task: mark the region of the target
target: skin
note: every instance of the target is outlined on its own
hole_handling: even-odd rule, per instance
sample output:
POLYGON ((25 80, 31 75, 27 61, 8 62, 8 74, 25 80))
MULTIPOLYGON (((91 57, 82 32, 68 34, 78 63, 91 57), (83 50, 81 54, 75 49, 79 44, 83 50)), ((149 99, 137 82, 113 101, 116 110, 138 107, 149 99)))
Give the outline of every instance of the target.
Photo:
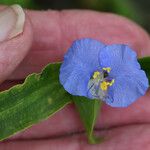
MULTIPOLYGON (((30 73, 35 72, 39 72, 47 63, 61 61, 63 60, 63 56, 67 49, 71 44, 73 40, 85 37, 90 37, 101 41, 107 44, 116 43, 122 43, 130 45, 137 53, 139 57, 147 56, 150 55, 150 37, 142 28, 127 19, 113 14, 101 13, 92 11, 74 10, 70 10, 66 11, 26 11, 26 21, 23 33, 12 39, 0 43, 0 81, 6 81, 1 85, 1 89, 6 89, 22 80, 30 73)), ((101 113, 98 119, 96 127, 96 134, 105 137, 105 141, 101 144, 97 145, 89 145, 86 140, 83 128, 78 114, 72 104, 68 106, 49 119, 30 128, 14 136, 7 140, 0 143, 0 150, 47 150, 51 149, 56 150, 76 150, 80 149, 84 150, 136 150, 142 150, 140 149, 149 150, 150 148, 150 108, 150 100, 149 102, 150 92, 148 91, 146 95, 140 98, 132 105, 126 108, 112 108, 105 104, 102 106, 101 113)))

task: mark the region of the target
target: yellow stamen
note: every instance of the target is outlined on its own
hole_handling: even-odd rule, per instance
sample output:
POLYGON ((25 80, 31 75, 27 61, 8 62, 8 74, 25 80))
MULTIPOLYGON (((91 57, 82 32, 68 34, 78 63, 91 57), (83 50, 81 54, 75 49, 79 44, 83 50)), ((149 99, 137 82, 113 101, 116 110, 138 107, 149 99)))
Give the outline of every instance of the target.
POLYGON ((105 91, 109 88, 108 87, 113 85, 115 81, 114 79, 110 82, 103 81, 100 85, 100 88, 104 91, 105 91))
POLYGON ((100 84, 100 88, 104 91, 106 91, 108 89, 109 83, 109 82, 104 81, 100 84))
POLYGON ((99 71, 95 71, 93 75, 93 78, 96 79, 100 74, 100 72, 99 71))
POLYGON ((108 72, 108 74, 111 70, 111 68, 109 67, 105 68, 103 68, 103 70, 108 72))
POLYGON ((109 86, 112 86, 114 84, 115 80, 113 79, 109 84, 109 86))

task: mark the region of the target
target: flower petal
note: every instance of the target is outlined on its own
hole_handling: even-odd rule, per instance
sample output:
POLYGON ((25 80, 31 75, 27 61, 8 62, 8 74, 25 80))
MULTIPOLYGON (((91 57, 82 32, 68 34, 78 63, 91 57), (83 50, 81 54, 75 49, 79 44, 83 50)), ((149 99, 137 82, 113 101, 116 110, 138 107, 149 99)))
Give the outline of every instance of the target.
POLYGON ((137 61, 137 56, 135 52, 128 46, 123 44, 112 44, 114 45, 109 45, 103 48, 101 52, 100 51, 99 59, 100 65, 103 67, 110 67, 112 69, 109 75, 116 76, 123 73, 128 72, 129 67, 131 70, 136 68, 139 69, 140 69, 140 66, 138 62, 137 61))
POLYGON ((84 39, 76 40, 69 49, 64 58, 64 61, 60 69, 60 77, 59 75, 60 81, 61 83, 68 92, 73 95, 86 96, 87 96, 88 86, 88 82, 93 72, 99 68, 98 56, 99 52, 105 45, 96 40, 95 40, 87 38, 84 39))
POLYGON ((108 92, 109 97, 106 99, 106 103, 111 106, 114 107, 126 107, 145 94, 149 86, 148 81, 148 80, 144 71, 140 70, 134 70, 134 72, 133 73, 129 75, 125 73, 126 74, 116 77, 115 82, 109 89, 108 92))

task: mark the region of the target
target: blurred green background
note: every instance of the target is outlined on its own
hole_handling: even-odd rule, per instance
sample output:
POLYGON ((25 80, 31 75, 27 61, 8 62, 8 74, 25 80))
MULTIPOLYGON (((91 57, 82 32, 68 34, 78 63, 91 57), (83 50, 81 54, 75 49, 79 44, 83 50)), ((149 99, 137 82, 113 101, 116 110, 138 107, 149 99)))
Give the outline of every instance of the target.
POLYGON ((21 5, 25 8, 32 9, 57 9, 61 10, 62 9, 90 9, 95 10, 108 12, 112 12, 120 15, 125 16, 133 20, 142 26, 149 32, 150 32, 150 0, 0 0, 0 4, 4 4, 9 5, 17 3, 21 5))

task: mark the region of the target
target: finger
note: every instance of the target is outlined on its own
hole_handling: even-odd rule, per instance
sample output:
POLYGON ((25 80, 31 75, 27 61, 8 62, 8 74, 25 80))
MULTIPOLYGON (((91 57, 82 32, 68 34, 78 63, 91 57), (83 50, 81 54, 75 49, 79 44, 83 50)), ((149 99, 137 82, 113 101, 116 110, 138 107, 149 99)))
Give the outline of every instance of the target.
POLYGON ((95 145, 91 145, 87 144, 87 143, 83 135, 84 134, 78 133, 73 135, 69 135, 65 137, 61 137, 53 139, 42 139, 34 140, 28 141, 30 140, 18 141, 10 141, 4 142, 0 144, 0 149, 17 150, 21 149, 22 150, 47 150, 51 149, 56 150, 92 150, 99 150, 97 149, 106 150, 141 150, 144 146, 144 150, 148 150, 150 149, 150 145, 149 141, 150 137, 150 125, 146 125, 142 124, 144 125, 138 125, 126 126, 118 128, 111 129, 109 130, 100 131, 99 130, 98 135, 104 136, 104 142, 100 144, 95 145))
POLYGON ((17 84, 22 84, 23 82, 23 80, 14 80, 16 81, 11 80, 7 80, 5 81, 1 84, 0 85, 0 91, 3 91, 8 89, 17 84))
POLYGON ((25 14, 21 7, 17 5, 12 5, 14 6, 3 8, 1 8, 0 15, 0 82, 1 82, 7 78, 14 70, 20 63, 23 59, 27 53, 31 45, 32 37, 32 32, 30 23, 28 17, 25 17, 25 14))
POLYGON ((30 17, 32 22, 34 34, 34 39, 31 51, 14 73, 12 74, 11 79, 22 79, 27 75, 33 72, 39 72, 44 66, 50 62, 62 61, 64 54, 73 41, 80 38, 86 37, 90 37, 101 41, 108 44, 113 43, 122 43, 130 45, 134 49, 136 50, 139 56, 144 56, 150 54, 150 39, 148 34, 142 29, 139 26, 125 18, 111 14, 104 13, 100 13, 92 11, 68 10, 70 11, 60 11, 62 12, 54 11, 42 11, 44 12, 36 11, 28 11, 27 13, 30 17))

